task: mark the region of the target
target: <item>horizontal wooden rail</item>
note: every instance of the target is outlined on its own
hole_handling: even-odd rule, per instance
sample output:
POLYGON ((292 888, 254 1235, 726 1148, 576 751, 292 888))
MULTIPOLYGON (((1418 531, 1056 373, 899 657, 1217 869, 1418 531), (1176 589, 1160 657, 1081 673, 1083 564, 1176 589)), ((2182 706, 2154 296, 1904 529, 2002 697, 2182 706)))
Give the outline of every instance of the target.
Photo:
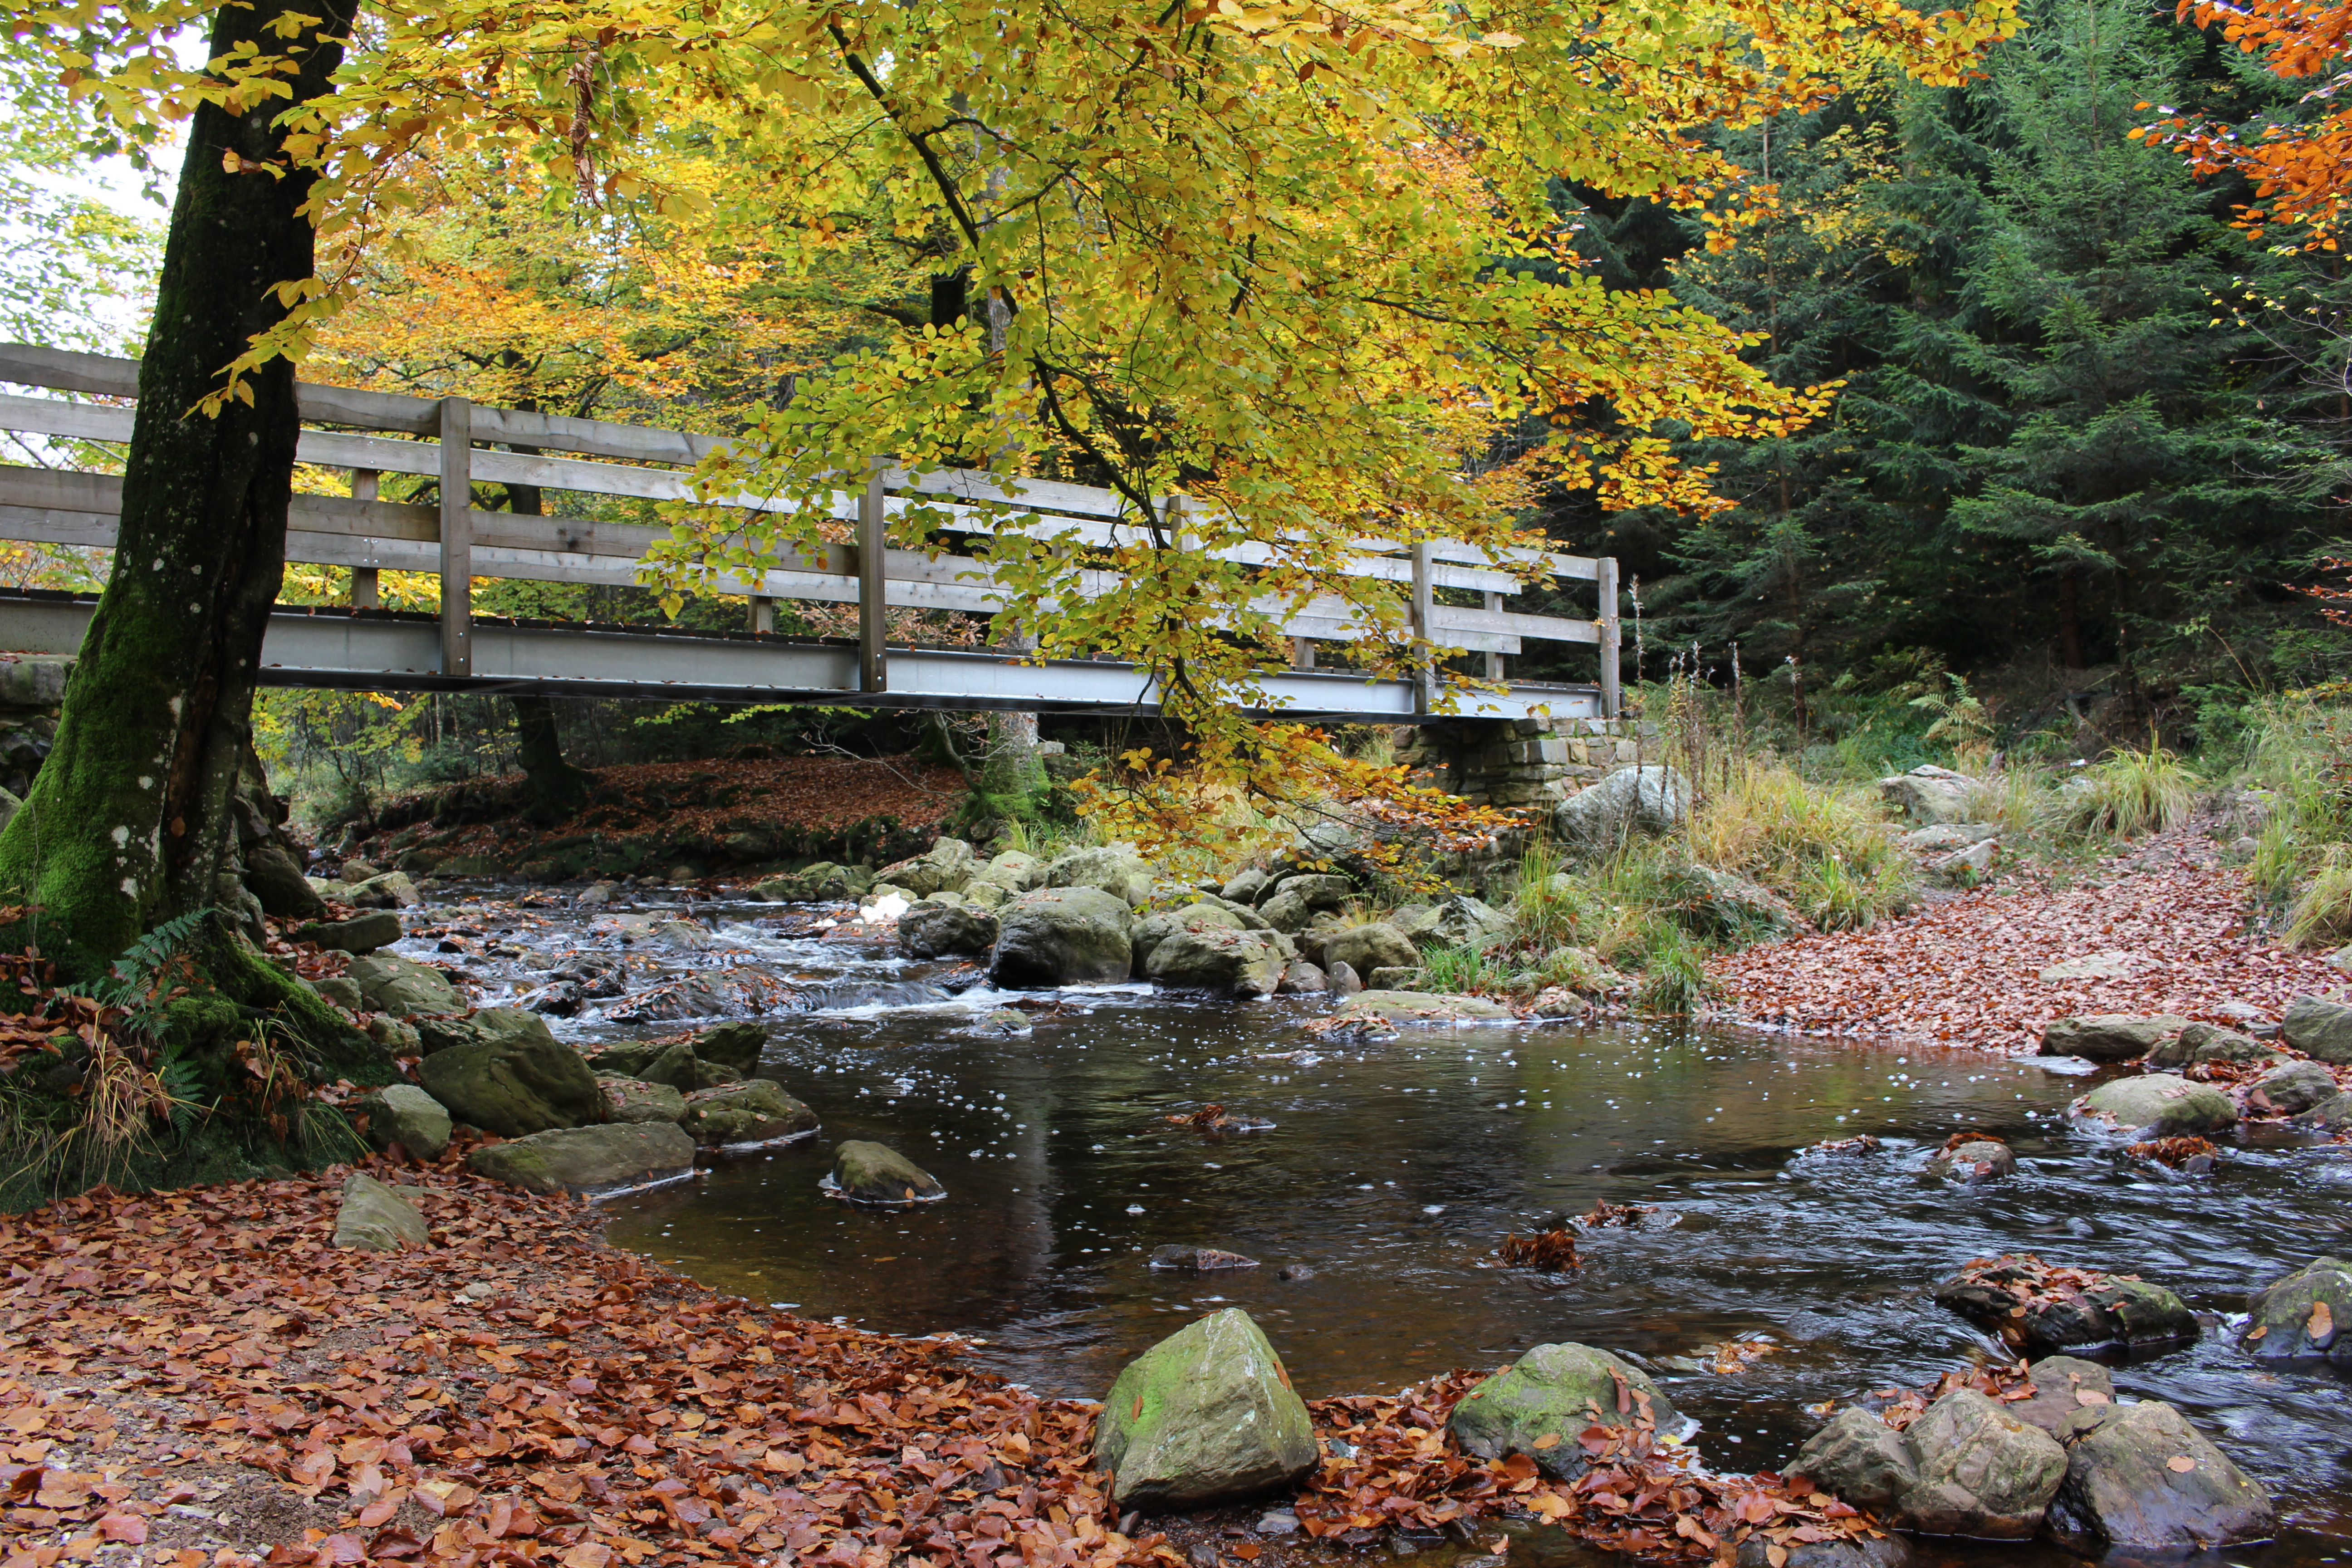
MULTIPOLYGON (((355 602, 371 602, 380 570, 615 584, 636 584, 646 552, 672 534, 668 528, 481 510, 467 504, 476 481, 752 513, 797 510, 797 503, 754 494, 705 497, 687 469, 730 445, 723 437, 303 382, 297 386, 305 425, 299 444, 302 462, 352 473, 352 497, 298 493, 289 514, 288 559, 352 569, 355 602), (412 505, 375 500, 377 475, 430 477, 444 491, 436 505, 412 505), (445 451, 439 434, 454 418, 461 449, 445 451)), ((1440 647, 1486 652, 1489 678, 1500 678, 1499 654, 1520 652, 1524 639, 1598 644, 1613 707, 1616 646, 1614 563, 1518 548, 1501 555, 1454 541, 1403 542, 1368 536, 1349 542, 1333 570, 1406 588, 1413 634, 1440 647), (1600 618, 1590 621, 1505 611, 1503 597, 1553 575, 1595 581, 1602 596, 1600 618), (1476 591, 1483 608, 1435 604, 1435 589, 1476 591)), ((1031 538, 1108 548, 1150 543, 1151 532, 1118 492, 1065 481, 884 465, 876 485, 844 486, 821 499, 824 515, 871 531, 875 505, 887 521, 919 510, 922 526, 950 533, 1031 538)), ((870 621, 883 605, 996 614, 1010 601, 982 560, 895 550, 860 551, 839 543, 808 553, 780 553, 759 578, 713 573, 696 581, 704 591, 751 597, 755 623, 780 598, 860 604, 870 621)), ((0 537, 111 548, 121 484, 108 475, 0 467, 0 537)), ((135 402, 138 361, 0 342, 0 382, 135 402)), ((0 394, 0 428, 63 439, 123 443, 132 436, 136 407, 0 394)), ((1254 605, 1297 644, 1300 668, 1312 668, 1311 640, 1356 641, 1375 632, 1377 621, 1347 601, 1322 595, 1294 610, 1268 595, 1254 605)), ((1213 557, 1255 567, 1289 563, 1303 535, 1218 547, 1213 557)), ((462 675, 469 659, 463 600, 445 605, 444 666, 462 675)), ((1222 515, 1212 506, 1171 498, 1184 540, 1216 535, 1222 515)), ((1118 589, 1117 575, 1082 573, 1076 589, 1092 598, 1118 589)))

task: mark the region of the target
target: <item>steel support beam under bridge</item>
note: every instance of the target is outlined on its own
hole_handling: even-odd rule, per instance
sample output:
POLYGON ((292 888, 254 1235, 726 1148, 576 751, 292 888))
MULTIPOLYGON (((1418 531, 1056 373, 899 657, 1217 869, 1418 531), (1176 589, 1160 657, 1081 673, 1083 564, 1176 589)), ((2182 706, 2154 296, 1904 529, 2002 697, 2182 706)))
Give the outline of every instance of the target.
MULTIPOLYGON (((477 618, 469 678, 441 675, 440 622, 430 615, 346 608, 279 606, 268 625, 257 683, 266 687, 467 692, 721 702, 788 702, 857 707, 1150 714, 1160 706, 1158 684, 1134 666, 1076 659, 1030 664, 993 652, 893 646, 888 651, 888 689, 859 690, 859 647, 855 642, 477 618)), ((1273 670, 1264 679, 1265 714, 1311 721, 1407 724, 1454 719, 1596 718, 1602 712, 1597 687, 1516 683, 1500 692, 1458 690, 1452 712, 1421 712, 1412 679, 1374 679, 1343 671, 1273 670)), ((0 595, 0 649, 55 655, 79 652, 96 597, 34 592, 0 595)))

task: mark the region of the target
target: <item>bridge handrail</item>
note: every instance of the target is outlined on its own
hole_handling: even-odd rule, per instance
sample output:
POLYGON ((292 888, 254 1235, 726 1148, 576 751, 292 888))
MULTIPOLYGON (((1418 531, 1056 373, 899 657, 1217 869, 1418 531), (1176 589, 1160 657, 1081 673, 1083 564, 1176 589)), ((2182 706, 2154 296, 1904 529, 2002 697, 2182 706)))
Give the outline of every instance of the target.
MULTIPOLYGON (((304 424, 397 431, 416 440, 305 427, 297 452, 303 462, 353 471, 352 498, 297 493, 289 515, 288 559, 352 569, 355 603, 372 603, 381 569, 553 581, 635 584, 642 555, 668 529, 373 500, 377 476, 385 471, 441 477, 450 495, 478 480, 761 512, 793 505, 756 495, 704 498, 679 469, 729 446, 723 437, 300 381, 298 397, 304 424), (454 454, 439 439, 446 424, 466 428, 467 439, 454 454), (477 448, 484 441, 542 449, 527 453, 477 448)), ((861 543, 784 556, 760 579, 712 574, 703 587, 751 598, 755 628, 775 598, 857 603, 873 610, 867 673, 880 679, 879 609, 885 605, 994 613, 1007 602, 980 563, 880 547, 887 517, 918 507, 948 515, 951 529, 982 534, 1072 537, 1093 545, 1133 542, 1139 523, 1125 499, 1110 489, 970 470, 912 471, 894 466, 828 498, 830 516, 858 524, 861 543), (1034 510, 1035 521, 1008 519, 981 502, 1034 510)), ((1617 683, 1616 562, 1514 549, 1498 563, 1486 551, 1449 540, 1410 544, 1365 537, 1343 572, 1411 584, 1414 632, 1434 646, 1486 651, 1490 677, 1525 638, 1599 644, 1605 709, 1615 711, 1617 683), (1602 616, 1591 621, 1506 612, 1501 598, 1553 574, 1596 581, 1602 616), (1430 592, 1441 587, 1480 591, 1483 608, 1435 604, 1430 592)), ((108 442, 128 441, 134 416, 139 361, 18 343, 0 343, 0 381, 121 400, 110 405, 0 394, 0 430, 108 442)), ((110 476, 0 465, 0 537, 111 548, 121 484, 110 476)), ((1255 607, 1280 617, 1303 668, 1312 668, 1312 640, 1350 640, 1367 629, 1360 610, 1326 596, 1295 608, 1267 597, 1255 607)), ((462 675, 468 659, 464 597, 445 595, 445 664, 462 675)), ((1278 545, 1254 543, 1217 550, 1217 558, 1260 565, 1279 558, 1278 545)), ((1090 595, 1116 586, 1113 574, 1086 573, 1079 587, 1090 595)))

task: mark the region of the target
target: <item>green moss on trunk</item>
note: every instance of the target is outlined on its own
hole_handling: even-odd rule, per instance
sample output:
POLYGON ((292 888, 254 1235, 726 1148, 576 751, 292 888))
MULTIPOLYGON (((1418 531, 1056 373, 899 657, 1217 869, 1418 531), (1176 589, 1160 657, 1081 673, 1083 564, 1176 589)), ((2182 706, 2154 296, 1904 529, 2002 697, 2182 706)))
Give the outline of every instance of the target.
MULTIPOLYGON (((286 158, 276 102, 238 116, 206 102, 194 115, 142 373, 115 563, 68 688, 54 747, 24 805, 0 837, 0 895, 36 907, 20 932, 76 973, 92 973, 161 919, 215 901, 234 872, 235 834, 228 803, 248 741, 251 698, 267 618, 282 580, 286 519, 299 427, 293 365, 280 359, 248 377, 252 401, 232 400, 216 418, 191 412, 252 339, 285 314, 271 286, 312 274, 313 228, 299 211, 313 180, 286 158), (225 154, 252 172, 226 173, 225 154)), ((321 95, 341 58, 356 0, 300 6, 259 0, 215 11, 210 54, 228 58, 246 46, 300 62, 284 80, 296 104, 321 95)))

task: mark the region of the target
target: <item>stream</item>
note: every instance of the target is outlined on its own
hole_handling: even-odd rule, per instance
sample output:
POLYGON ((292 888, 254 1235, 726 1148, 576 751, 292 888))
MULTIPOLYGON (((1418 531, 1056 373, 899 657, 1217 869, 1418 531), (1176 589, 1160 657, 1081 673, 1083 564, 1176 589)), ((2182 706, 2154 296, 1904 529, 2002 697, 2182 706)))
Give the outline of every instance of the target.
MULTIPOLYGON (((1933 1280, 1976 1258, 2009 1251, 2146 1278, 2177 1289, 2208 1323, 2199 1344, 2116 1370, 2125 1394, 2172 1401, 2279 1500, 2280 1542, 2217 1554, 2213 1562, 2272 1568, 2352 1557, 2352 1382, 2325 1369, 2263 1370, 2231 1348, 2225 1322, 2250 1289, 2321 1253, 2352 1251, 2352 1148, 2249 1133, 2214 1176, 2183 1177, 2123 1158, 2115 1137, 2070 1126, 2065 1106, 2094 1080, 2026 1058, 1635 1024, 1420 1029, 1365 1040, 1312 1033, 1327 1000, 1209 1001, 1131 984, 1040 994, 1030 1037, 979 1033, 980 1016, 1013 999, 956 964, 900 961, 887 944, 809 934, 807 909, 645 900, 591 911, 485 887, 408 922, 451 937, 488 1006, 511 999, 577 952, 625 956, 633 992, 680 976, 722 977, 766 1003, 772 1038, 762 1069, 824 1118, 815 1139, 707 1168, 693 1182, 608 1200, 610 1238, 721 1290, 890 1333, 969 1335, 978 1362, 1044 1394, 1097 1398, 1126 1360, 1205 1310, 1237 1304, 1259 1321, 1306 1396, 1391 1389, 1453 1367, 1496 1367, 1545 1341, 1577 1340, 1646 1358, 1717 1468, 1777 1468, 1819 1422, 1804 1407, 1891 1385, 1923 1385, 1983 1350, 1984 1336, 1927 1300, 1933 1280), (904 1210, 859 1210, 820 1192, 837 1139, 885 1142, 943 1181, 948 1199, 904 1210), (1654 1209, 1579 1238, 1584 1267, 1562 1277, 1485 1267, 1500 1238, 1590 1210, 1597 1200, 1654 1209), (1961 1128, 2000 1134, 2020 1157, 2015 1179, 1969 1189, 1919 1175, 1925 1154, 1961 1128), (1238 1250, 1264 1266, 1209 1275, 1153 1270, 1150 1251, 1171 1242, 1238 1250), (1273 1128, 1222 1134, 1169 1121, 1212 1102, 1273 1128), (686 912, 713 931, 707 949, 666 949, 648 933, 686 912), (1866 1131, 1883 1142, 1874 1155, 1803 1152, 1866 1131)), ((594 1009, 550 1025, 572 1041, 640 1037, 717 1022, 614 1023, 594 1009)), ((2047 1548, 1925 1550, 1922 1562, 2062 1562, 2047 1548)), ((436 935, 411 935, 395 951, 449 963, 436 935)))

